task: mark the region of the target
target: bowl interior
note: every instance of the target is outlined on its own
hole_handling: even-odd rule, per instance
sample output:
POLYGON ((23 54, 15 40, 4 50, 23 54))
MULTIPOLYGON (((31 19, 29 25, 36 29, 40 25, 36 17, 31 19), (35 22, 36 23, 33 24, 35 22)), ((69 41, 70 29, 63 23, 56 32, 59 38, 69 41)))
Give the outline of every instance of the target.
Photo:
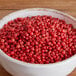
MULTIPOLYGON (((71 16, 56 10, 50 9, 39 9, 35 8, 37 9, 31 9, 21 10, 10 14, 4 17, 0 22, 0 28, 2 28, 4 24, 5 24, 9 21, 14 19, 18 17, 24 17, 31 16, 29 17, 33 16, 42 15, 47 15, 57 18, 62 19, 66 21, 66 23, 71 24, 75 27, 73 28, 76 28, 76 19, 75 18, 71 16)), ((22 62, 20 61, 18 61, 12 58, 7 56, 7 55, 3 53, 4 52, 0 50, 0 54, 4 57, 12 61, 18 62, 22 64, 22 62)), ((71 59, 75 57, 75 54, 74 56, 70 58, 71 59)), ((66 60, 64 60, 64 62, 68 60, 69 59, 66 60)), ((24 63, 23 62, 23 64, 24 64, 24 63)))

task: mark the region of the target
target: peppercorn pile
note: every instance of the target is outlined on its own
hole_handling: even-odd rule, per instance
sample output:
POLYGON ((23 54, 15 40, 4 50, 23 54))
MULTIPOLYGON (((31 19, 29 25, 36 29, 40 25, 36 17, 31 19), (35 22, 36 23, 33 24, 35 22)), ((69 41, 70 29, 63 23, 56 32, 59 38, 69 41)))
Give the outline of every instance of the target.
POLYGON ((53 63, 64 60, 74 55, 75 53, 76 55, 76 29, 73 28, 72 24, 65 24, 67 23, 63 20, 57 19, 59 18, 54 18, 50 16, 45 15, 43 16, 35 16, 22 18, 18 18, 10 21, 6 24, 0 29, 0 50, 1 48, 3 52, 4 52, 9 56, 15 59, 25 62, 29 63, 42 64, 46 64, 53 63))

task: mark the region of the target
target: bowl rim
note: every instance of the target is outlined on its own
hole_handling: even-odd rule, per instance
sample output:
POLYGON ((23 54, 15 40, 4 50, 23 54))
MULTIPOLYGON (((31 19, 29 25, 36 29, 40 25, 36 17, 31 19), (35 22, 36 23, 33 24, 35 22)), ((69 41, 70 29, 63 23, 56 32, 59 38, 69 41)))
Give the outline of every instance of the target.
MULTIPOLYGON (((74 58, 76 59, 76 54, 69 58, 59 62, 47 64, 33 64, 25 62, 18 60, 15 59, 7 55, 0 49, 0 55, 2 55, 2 57, 6 57, 4 58, 11 62, 22 65, 30 67, 43 67, 56 66, 61 64, 65 64, 70 61, 74 58)), ((2 21, 11 15, 12 17, 12 15, 22 11, 30 11, 33 10, 31 11, 38 10, 45 10, 43 11, 47 10, 45 11, 51 11, 56 12, 62 15, 66 16, 75 21, 76 21, 76 19, 70 15, 67 14, 57 10, 48 8, 28 8, 26 9, 18 10, 9 14, 5 16, 0 20, 0 24, 1 24, 1 20, 2 21)))

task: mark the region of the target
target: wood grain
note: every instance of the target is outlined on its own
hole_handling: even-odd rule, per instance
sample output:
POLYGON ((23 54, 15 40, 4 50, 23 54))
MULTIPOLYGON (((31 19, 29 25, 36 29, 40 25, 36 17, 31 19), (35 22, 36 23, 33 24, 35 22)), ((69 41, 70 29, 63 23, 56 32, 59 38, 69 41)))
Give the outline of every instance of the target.
POLYGON ((4 69, 0 64, 0 76, 11 76, 9 73, 4 70, 4 69))
MULTIPOLYGON (((10 13, 20 9, 31 8, 49 8, 56 9, 63 12, 67 13, 75 17, 76 17, 76 0, 0 0, 0 19, 1 19, 6 15, 10 13)), ((0 76, 12 76, 6 72, 2 67, 1 65, 0 68, 0 76)), ((75 72, 74 75, 72 74, 71 76, 76 76, 75 72)))
POLYGON ((37 7, 45 7, 57 9, 65 9, 68 10, 66 9, 72 10, 70 9, 74 10, 76 5, 76 1, 74 0, 0 0, 0 9, 20 9, 24 8, 37 7))

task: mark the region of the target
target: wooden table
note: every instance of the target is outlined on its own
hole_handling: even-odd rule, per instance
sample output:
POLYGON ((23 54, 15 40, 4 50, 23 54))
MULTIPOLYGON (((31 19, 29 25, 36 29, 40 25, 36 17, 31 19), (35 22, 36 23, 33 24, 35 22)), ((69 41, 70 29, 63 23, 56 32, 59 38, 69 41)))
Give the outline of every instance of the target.
MULTIPOLYGON (((41 8, 39 7, 44 8, 50 8, 59 10, 63 12, 65 12, 75 17, 76 17, 76 0, 0 0, 0 19, 6 15, 10 13, 20 9, 31 8, 37 8, 35 7, 41 8)), ((9 75, 0 65, 0 76, 12 76, 10 75, 9 75)), ((76 74, 74 75, 71 76, 76 76, 76 74)))

